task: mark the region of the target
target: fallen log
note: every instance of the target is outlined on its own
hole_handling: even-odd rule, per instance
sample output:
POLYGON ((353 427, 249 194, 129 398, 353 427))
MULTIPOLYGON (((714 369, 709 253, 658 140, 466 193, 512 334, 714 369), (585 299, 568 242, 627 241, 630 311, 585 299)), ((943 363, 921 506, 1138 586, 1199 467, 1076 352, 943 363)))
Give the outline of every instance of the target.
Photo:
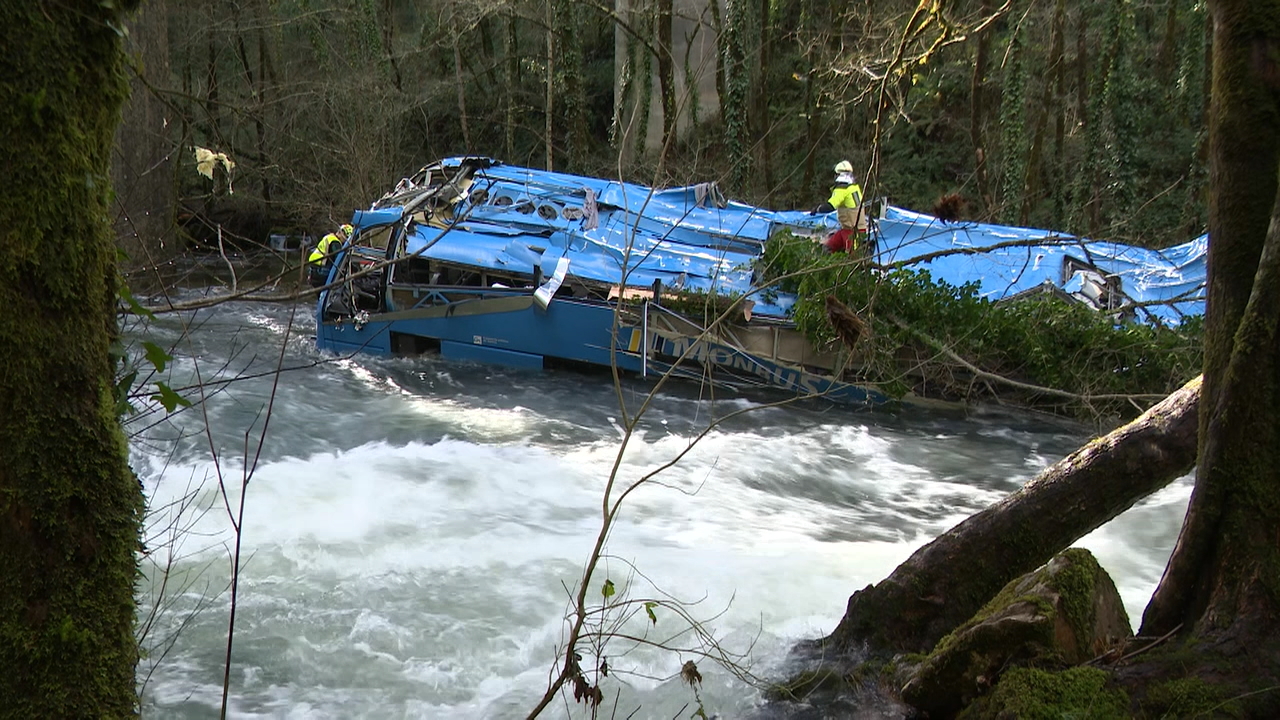
POLYGON ((1130 423, 1091 442, 1045 470, 1018 491, 965 520, 916 552, 886 579, 851 595, 843 618, 832 634, 816 643, 824 654, 856 655, 864 648, 875 654, 930 651, 940 639, 971 617, 1008 582, 1038 567, 1079 539, 1194 467, 1197 449, 1197 414, 1201 379, 1197 377, 1130 423))

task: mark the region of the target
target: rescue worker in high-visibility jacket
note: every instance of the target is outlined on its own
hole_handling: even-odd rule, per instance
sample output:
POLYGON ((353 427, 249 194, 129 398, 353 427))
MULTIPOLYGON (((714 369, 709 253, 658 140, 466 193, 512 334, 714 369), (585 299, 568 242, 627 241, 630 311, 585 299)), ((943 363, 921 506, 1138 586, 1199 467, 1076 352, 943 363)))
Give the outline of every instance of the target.
POLYGON ((323 236, 315 248, 310 254, 308 259, 310 284, 315 288, 325 284, 329 275, 334 259, 344 243, 349 239, 353 231, 353 227, 349 224, 342 224, 337 232, 332 232, 323 236))
POLYGON ((840 227, 825 243, 828 250, 832 252, 845 252, 856 253, 860 250, 861 240, 866 231, 866 222, 863 207, 863 192, 855 177, 851 163, 847 161, 841 161, 834 167, 835 179, 830 197, 827 202, 817 208, 814 212, 825 212, 836 211, 840 227))

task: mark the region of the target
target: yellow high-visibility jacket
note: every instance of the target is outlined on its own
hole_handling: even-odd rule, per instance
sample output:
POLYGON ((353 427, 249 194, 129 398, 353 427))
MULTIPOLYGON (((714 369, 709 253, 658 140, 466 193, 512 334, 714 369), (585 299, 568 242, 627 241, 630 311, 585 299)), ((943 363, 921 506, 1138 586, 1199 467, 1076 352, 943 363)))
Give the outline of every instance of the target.
POLYGON ((308 262, 313 265, 319 266, 323 265, 326 259, 331 253, 335 253, 342 242, 342 238, 336 233, 329 233, 320 240, 316 247, 310 254, 308 258, 308 262))
POLYGON ((862 203, 863 195, 860 185, 856 183, 846 185, 840 184, 832 188, 832 192, 828 202, 837 212, 838 218, 842 227, 848 229, 865 229, 865 221, 860 208, 862 203))

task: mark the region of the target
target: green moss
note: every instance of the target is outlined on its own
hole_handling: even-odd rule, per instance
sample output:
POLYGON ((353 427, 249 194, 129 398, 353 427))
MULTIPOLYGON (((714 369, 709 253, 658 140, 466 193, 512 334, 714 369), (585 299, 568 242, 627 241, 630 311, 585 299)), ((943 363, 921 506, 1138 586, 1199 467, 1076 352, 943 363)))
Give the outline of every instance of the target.
MULTIPOLYGON (((1067 620, 1078 638, 1084 639, 1090 637, 1095 619, 1093 599, 1097 577, 1102 570, 1088 550, 1072 548, 1060 554, 1058 562, 1065 562, 1065 566, 1051 576, 1043 569, 1037 573, 1034 583, 1045 577, 1053 590, 1061 597, 1062 607, 1067 620)), ((1053 604, 1040 595, 1019 594, 1021 577, 1006 584, 998 595, 988 602, 969 620, 941 640, 935 648, 934 653, 948 649, 955 641, 955 636, 989 617, 994 613, 1016 603, 1024 603, 1032 605, 1038 613, 1051 621, 1055 619, 1057 610, 1053 604)))
POLYGON ((107 175, 113 136, 126 90, 121 68, 121 9, 137 2, 33 3, 23 0, 0 0, 0 37, 11 71, 0 85, 0 133, 7 139, 2 153, 8 182, 0 207, 0 303, 8 310, 0 319, 0 448, 0 609, 0 695, 4 717, 133 717, 136 713, 136 663, 134 585, 143 499, 140 485, 127 466, 127 447, 116 417, 110 346, 115 334, 115 249, 109 222, 111 196, 107 175))
POLYGON ((1059 672, 1051 672, 1027 668, 1015 668, 1005 673, 991 693, 968 707, 958 716, 965 720, 982 720, 986 718, 1011 717, 1021 720, 1119 720, 1130 717, 1128 710, 1129 702, 1127 695, 1121 690, 1111 686, 1109 674, 1097 668, 1078 667, 1059 672))
POLYGON ((1065 617, 1077 637, 1083 641, 1091 636, 1095 619, 1094 598, 1096 578, 1101 569, 1097 562, 1089 551, 1078 548, 1070 548, 1060 555, 1067 565, 1052 576, 1052 587, 1060 596, 1065 617))
POLYGON ((1228 699, 1228 691, 1195 677, 1187 677, 1152 686, 1141 703, 1141 708, 1146 717, 1157 718, 1173 717, 1184 718, 1207 717, 1240 717, 1242 713, 1238 703, 1228 699))
MULTIPOLYGON (((996 612, 1015 604, 1024 603, 1032 605, 1040 615, 1052 620, 1056 613, 1054 606, 1042 597, 1031 595, 1019 594, 1019 582, 1022 578, 1016 578, 1011 581, 993 598, 988 601, 977 613, 939 641, 928 656, 933 656, 951 649, 959 635, 985 620, 996 612)), ((1045 626, 1051 628, 1051 623, 1045 626)))
POLYGON ((1067 550, 1036 571, 1012 580, 971 618, 941 640, 903 687, 903 699, 919 709, 948 716, 961 708, 1010 667, 1064 668, 1080 661, 1078 648, 1059 642, 1058 634, 1063 627, 1059 614, 1081 644, 1089 642, 1095 623, 1095 594, 1100 582, 1110 582, 1087 549, 1067 550))
POLYGON ((1014 580, 976 615, 940 641, 903 688, 903 700, 929 713, 950 716, 981 691, 981 686, 1001 672, 1012 660, 1023 661, 1035 657, 1044 658, 1053 641, 1054 608, 1041 598, 1025 595, 1023 586, 1014 580), (1018 605, 1029 606, 1040 619, 1031 622, 985 623, 989 617, 1018 605))

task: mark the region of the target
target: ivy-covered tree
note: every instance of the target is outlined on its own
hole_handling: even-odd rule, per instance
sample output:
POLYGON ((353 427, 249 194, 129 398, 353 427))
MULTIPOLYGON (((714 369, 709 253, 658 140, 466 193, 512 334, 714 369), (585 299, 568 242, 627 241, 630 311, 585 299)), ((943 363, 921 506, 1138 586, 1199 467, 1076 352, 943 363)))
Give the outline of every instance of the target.
POLYGON ((1217 0, 1209 3, 1213 19, 1213 101, 1210 117, 1211 198, 1208 292, 1205 332, 1204 392, 1200 413, 1199 463, 1195 488, 1182 532, 1163 578, 1143 618, 1142 634, 1181 633, 1201 641, 1199 647, 1277 670, 1277 627, 1280 623, 1280 347, 1280 61, 1280 0, 1217 0))
POLYGON ((0 85, 0 129, 5 180, 0 202, 0 303, 5 308, 0 330, 0 586, 0 716, 18 718, 122 718, 135 716, 134 588, 143 493, 128 465, 126 445, 115 411, 112 344, 116 338, 116 254, 110 222, 109 154, 127 88, 122 71, 122 21, 135 2, 3 0, 0 4, 3 81, 0 85))

